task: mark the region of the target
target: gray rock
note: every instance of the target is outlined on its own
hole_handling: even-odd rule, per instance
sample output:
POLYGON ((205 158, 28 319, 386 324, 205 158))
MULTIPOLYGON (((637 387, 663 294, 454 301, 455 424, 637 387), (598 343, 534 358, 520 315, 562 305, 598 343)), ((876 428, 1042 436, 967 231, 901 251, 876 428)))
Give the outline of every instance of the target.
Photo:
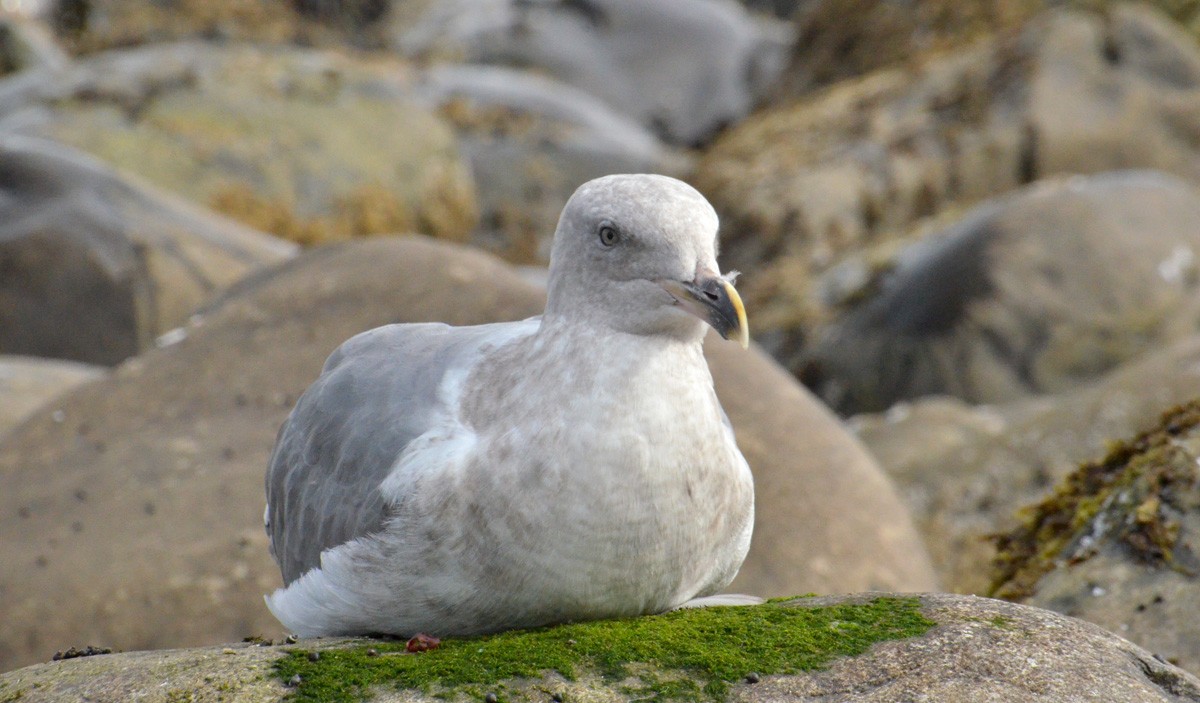
MULTIPOLYGON (((312 251, 241 284, 164 346, 125 363, 107 378, 85 386, 54 404, 59 416, 38 412, 0 445, 0 564, 0 591, 5 595, 5 637, 0 640, 0 669, 35 661, 67 643, 149 648, 220 642, 279 629, 261 599, 280 583, 261 525, 263 506, 262 477, 277 429, 299 394, 315 377, 329 352, 355 332, 389 322, 439 320, 460 324, 523 318, 542 310, 542 292, 511 269, 481 254, 422 239, 378 238, 312 251)), ((755 541, 736 588, 768 595, 875 588, 918 590, 935 586, 927 556, 891 485, 867 454, 827 411, 766 356, 713 340, 708 346, 718 390, 756 477, 759 505, 755 541)))
MULTIPOLYGON (((842 703, 904 703, 917 700, 1002 702, 1045 699, 1063 703, 1080 703, 1103 700, 1135 703, 1200 701, 1200 679, 1161 661, 1149 652, 1095 626, 1045 610, 993 600, 951 595, 915 596, 931 628, 922 634, 879 642, 861 654, 836 658, 824 668, 787 674, 774 674, 766 663, 760 676, 729 679, 729 701, 838 701, 842 703)), ((182 650, 110 654, 31 666, 0 675, 0 696, 53 703, 87 699, 103 703, 134 699, 154 703, 185 699, 204 703, 221 700, 265 702, 285 700, 295 692, 272 669, 291 650, 318 652, 313 671, 328 661, 340 661, 330 654, 349 650, 370 681, 374 662, 397 656, 441 657, 439 649, 416 655, 382 653, 373 659, 363 654, 367 647, 385 648, 373 640, 300 640, 292 646, 231 645, 182 650)), ((574 668, 569 679, 552 670, 529 679, 500 679, 489 685, 511 700, 543 700, 554 694, 566 700, 642 701, 645 694, 630 693, 639 684, 690 679, 689 673, 631 661, 633 674, 622 679, 601 676, 594 666, 583 662, 574 668)), ((354 692, 380 702, 441 700, 434 690, 398 689, 385 684, 354 692)), ((794 600, 790 608, 855 607, 883 594, 794 600)), ((652 641, 661 635, 654 618, 642 619, 641 638, 652 641)), ((488 656, 481 656, 476 676, 491 682, 488 656)), ((727 641, 699 642, 699 649, 731 646, 727 641)), ((306 682, 302 674, 293 685, 303 692, 306 682)), ((809 650, 818 656, 828 644, 817 644, 809 650)), ((553 628, 533 638, 556 636, 553 628)))
POLYGON ((741 6, 726 0, 593 0, 571 3, 506 0, 461 0, 425 4, 421 13, 410 11, 396 26, 396 47, 409 56, 535 68, 605 100, 610 106, 657 130, 664 139, 681 145, 703 142, 718 129, 745 116, 781 72, 790 38, 783 25, 750 17, 741 6))
POLYGON ((73 362, 29 357, 0 355, 0 440, 11 430, 36 411, 76 386, 103 376, 105 370, 101 367, 73 362))
POLYGON ((481 218, 472 241, 512 262, 546 262, 561 207, 577 186, 593 178, 613 173, 681 173, 687 158, 663 145, 651 132, 585 91, 542 76, 505 67, 445 64, 425 70, 414 87, 414 97, 436 111, 456 128, 461 149, 471 163, 480 202, 481 218))
POLYGON ((1097 381, 1072 391, 992 406, 970 406, 954 399, 934 398, 896 405, 885 414, 852 418, 857 433, 897 484, 928 545, 940 578, 947 588, 961 592, 985 593, 990 586, 990 564, 996 549, 984 536, 1017 527, 1017 509, 1042 499, 1050 488, 1082 463, 1104 452, 1113 439, 1130 436, 1150 426, 1164 409, 1200 396, 1200 336, 1193 336, 1124 364, 1097 381))
POLYGON ((953 226, 898 252, 888 267, 846 312, 813 334, 811 345, 798 363, 804 378, 828 403, 847 413, 882 410, 895 402, 933 394, 947 394, 975 403, 993 403, 1076 387, 1149 350, 1195 334, 1200 316, 1196 254, 1200 247, 1200 192, 1188 183, 1154 172, 1116 172, 1043 183, 977 208, 953 226))
POLYGON ((291 256, 294 246, 198 209, 172 196, 126 178, 87 155, 49 141, 0 133, 0 300, 0 353, 53 357, 102 364, 115 363, 151 345, 156 337, 187 321, 187 316, 223 288, 256 268, 291 256))

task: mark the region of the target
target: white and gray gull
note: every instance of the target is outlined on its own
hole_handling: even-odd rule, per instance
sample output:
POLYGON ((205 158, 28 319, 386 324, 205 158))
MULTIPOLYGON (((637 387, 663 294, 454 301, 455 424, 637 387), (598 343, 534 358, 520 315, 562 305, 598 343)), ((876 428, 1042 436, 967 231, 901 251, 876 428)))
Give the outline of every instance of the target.
POLYGON ((720 404, 701 348, 706 324, 747 346, 745 310, 729 276, 721 276, 716 261, 717 215, 700 193, 680 181, 659 175, 613 175, 587 182, 570 197, 554 233, 545 314, 524 321, 465 327, 430 324, 392 324, 354 336, 330 356, 320 376, 300 399, 281 429, 266 477, 266 527, 285 585, 266 598, 269 608, 288 629, 303 636, 344 634, 467 635, 562 622, 663 612, 720 591, 734 578, 749 548, 753 519, 752 476, 720 404))

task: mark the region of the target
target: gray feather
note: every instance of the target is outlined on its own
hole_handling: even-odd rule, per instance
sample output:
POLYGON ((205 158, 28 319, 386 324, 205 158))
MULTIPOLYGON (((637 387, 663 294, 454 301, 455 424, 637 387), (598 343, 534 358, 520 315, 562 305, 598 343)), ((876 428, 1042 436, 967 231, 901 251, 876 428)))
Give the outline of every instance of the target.
POLYGON ((460 365, 499 332, 505 338, 511 323, 456 328, 437 323, 392 325, 367 331, 347 341, 329 357, 318 380, 304 393, 281 428, 265 480, 269 519, 266 527, 272 550, 287 585, 320 564, 321 552, 380 530, 391 510, 379 488, 411 441, 428 430, 432 420, 446 411, 437 392, 447 370, 460 365))

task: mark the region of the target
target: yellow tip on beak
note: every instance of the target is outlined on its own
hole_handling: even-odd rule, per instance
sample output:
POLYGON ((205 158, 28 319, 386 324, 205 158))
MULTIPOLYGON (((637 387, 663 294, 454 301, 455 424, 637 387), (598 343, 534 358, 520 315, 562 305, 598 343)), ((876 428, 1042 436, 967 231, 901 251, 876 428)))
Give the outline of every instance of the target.
POLYGON ((729 281, 722 279, 721 283, 736 313, 737 319, 737 340, 743 349, 748 349, 749 343, 749 331, 747 318, 743 301, 735 288, 729 281))

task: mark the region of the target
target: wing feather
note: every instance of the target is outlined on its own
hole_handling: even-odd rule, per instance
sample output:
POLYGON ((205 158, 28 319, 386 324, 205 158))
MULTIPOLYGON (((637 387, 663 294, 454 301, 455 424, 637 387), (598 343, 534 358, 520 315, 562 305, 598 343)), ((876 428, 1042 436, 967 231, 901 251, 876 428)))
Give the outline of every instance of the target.
POLYGON ((267 529, 272 551, 287 585, 320 564, 320 554, 327 549, 379 531, 389 516, 389 506, 380 489, 408 445, 439 419, 455 412, 441 392, 447 372, 474 364, 482 349, 534 331, 536 319, 519 322, 454 328, 440 323, 391 325, 364 332, 347 341, 329 357, 319 378, 301 397, 280 430, 266 476, 267 529))

